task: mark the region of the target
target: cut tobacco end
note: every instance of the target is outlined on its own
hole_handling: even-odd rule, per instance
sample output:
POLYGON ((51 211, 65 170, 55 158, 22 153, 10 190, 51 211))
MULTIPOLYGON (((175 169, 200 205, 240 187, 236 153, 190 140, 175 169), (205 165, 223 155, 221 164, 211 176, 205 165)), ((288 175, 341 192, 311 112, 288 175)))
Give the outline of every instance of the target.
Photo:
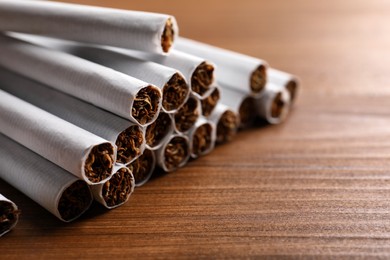
POLYGON ((86 178, 92 183, 98 183, 105 180, 111 176, 113 167, 115 160, 114 151, 114 147, 109 143, 103 143, 92 148, 85 162, 84 169, 84 173, 86 178))
POLYGON ((250 80, 250 85, 252 92, 256 93, 260 93, 264 88, 266 84, 266 67, 263 65, 261 65, 257 67, 257 68, 252 74, 250 80))
POLYGON ((145 136, 147 145, 152 148, 159 145, 172 130, 172 119, 167 113, 161 112, 155 122, 154 122, 147 127, 145 136))
POLYGON ((162 105, 165 110, 169 112, 177 109, 184 103, 187 98, 189 94, 189 88, 185 80, 179 73, 175 73, 168 82, 164 85, 163 90, 163 96, 162 105))
POLYGON ((211 94, 202 100, 201 99, 202 112, 203 116, 207 117, 211 114, 215 107, 217 105, 220 98, 220 92, 218 88, 215 88, 211 93, 211 94))
POLYGON ((72 221, 78 217, 88 209, 92 202, 93 198, 90 190, 88 185, 83 180, 78 180, 65 189, 60 198, 58 205, 58 211, 61 217, 65 221, 72 221))
POLYGON ((134 119, 142 125, 148 124, 154 120, 156 116, 159 112, 161 100, 161 95, 159 89, 152 86, 148 86, 141 89, 137 94, 134 100, 132 108, 132 115, 134 119))
POLYGON ((0 203, 0 236, 5 233, 7 232, 15 226, 18 220, 20 213, 20 212, 15 205, 11 202, 7 200, 1 200, 0 203))
POLYGON ((296 80, 291 80, 287 83, 286 88, 289 93, 290 93, 290 97, 291 103, 293 103, 296 97, 297 89, 298 89, 298 85, 296 80))
POLYGON ((205 123, 197 128, 193 135, 192 144, 192 153, 195 158, 198 157, 206 152, 210 149, 213 144, 212 143, 213 128, 209 123, 205 123))
POLYGON ((175 124, 177 131, 181 132, 185 132, 189 130, 195 123, 199 116, 199 107, 198 109, 199 104, 198 100, 196 98, 190 97, 184 105, 176 112, 174 116, 175 120, 175 124))
POLYGON ((128 163, 138 156, 142 153, 142 146, 144 142, 144 137, 142 129, 137 125, 133 125, 128 128, 119 134, 115 144, 116 144, 117 148, 117 162, 124 164, 128 163))
POLYGON ((135 186, 137 187, 142 185, 147 182, 150 178, 153 172, 155 167, 156 161, 154 153, 150 150, 149 149, 145 149, 144 153, 138 158, 128 166, 131 170, 133 174, 135 181, 135 186))
POLYGON ((111 208, 122 204, 126 202, 129 198, 134 189, 134 178, 130 170, 126 167, 122 167, 106 182, 103 184, 102 191, 102 195, 105 202, 107 206, 111 208))
POLYGON ((172 171, 179 167, 183 166, 183 165, 187 160, 189 155, 189 151, 188 140, 182 137, 178 136, 172 138, 169 143, 165 146, 164 153, 164 164, 166 168, 167 171, 172 171))
POLYGON ((169 52, 170 49, 173 44, 175 36, 174 25, 171 19, 172 18, 168 18, 165 25, 164 30, 162 34, 161 40, 161 44, 162 48, 165 53, 169 52))
POLYGON ((256 113, 257 109, 255 99, 251 97, 246 97, 242 102, 239 108, 240 124, 241 127, 245 127, 249 126, 253 124, 256 118, 256 113))
POLYGON ((273 100, 271 108, 271 115, 273 118, 277 118, 281 117, 282 114, 287 104, 286 104, 285 100, 284 100, 281 92, 279 92, 275 97, 273 100))
POLYGON ((222 115, 220 119, 217 124, 217 135, 216 139, 217 143, 221 143, 231 141, 236 134, 238 129, 240 120, 239 119, 237 114, 230 110, 226 110, 222 115))
POLYGON ((201 96, 203 96, 207 91, 214 80, 214 66, 206 62, 203 62, 196 68, 192 75, 191 80, 191 87, 192 91, 193 91, 201 96))

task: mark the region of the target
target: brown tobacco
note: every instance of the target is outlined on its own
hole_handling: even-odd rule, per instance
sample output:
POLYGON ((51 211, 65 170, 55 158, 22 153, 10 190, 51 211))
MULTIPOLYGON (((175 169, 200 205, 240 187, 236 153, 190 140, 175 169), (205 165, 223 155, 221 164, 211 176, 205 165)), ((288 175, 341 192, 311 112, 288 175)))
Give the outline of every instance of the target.
POLYGON ((257 93, 261 92, 264 88, 266 83, 266 69, 264 65, 261 65, 252 73, 250 81, 250 87, 252 91, 252 92, 257 93))
POLYGON ((217 105, 220 98, 220 92, 218 88, 215 88, 209 96, 202 100, 201 99, 202 112, 203 116, 207 117, 208 116, 211 114, 215 107, 217 105))
POLYGON ((206 62, 202 62, 196 69, 192 75, 191 80, 191 87, 193 92, 197 93, 202 96, 209 88, 213 81, 214 75, 213 76, 214 70, 214 66, 206 62))
POLYGON ((20 211, 14 208, 13 204, 8 201, 0 201, 0 234, 1 234, 10 229, 16 222, 20 213, 20 211))
POLYGON ((164 29, 161 39, 161 45, 164 52, 168 52, 173 44, 175 35, 175 30, 174 32, 173 24, 171 18, 169 18, 166 23, 164 29))
POLYGON ((161 96, 158 90, 151 86, 146 87, 141 89, 137 94, 134 101, 132 109, 132 115, 139 123, 143 125, 150 122, 155 116, 158 112, 160 100, 161 96))
POLYGON ((254 98, 250 97, 246 97, 242 102, 239 108, 240 122, 241 126, 245 127, 253 123, 256 117, 256 112, 255 114, 256 108, 256 106, 254 98))
POLYGON ((86 160, 84 168, 85 174, 89 181, 93 183, 97 183, 107 178, 111 175, 112 169, 114 162, 114 150, 110 143, 105 143, 100 145, 93 147, 86 160))
POLYGON ((283 100, 282 93, 279 92, 275 97, 273 100, 271 108, 271 116, 275 118, 279 118, 281 115, 286 104, 283 100))
POLYGON ((93 199, 89 188, 87 184, 83 181, 80 180, 75 182, 66 189, 62 194, 58 204, 58 210, 63 220, 69 221, 77 217, 81 214, 88 208, 91 203, 92 199, 93 199))
POLYGON ((184 105, 176 112, 174 117, 175 121, 176 129, 181 132, 185 132, 189 130, 195 123, 199 116, 198 103, 197 99, 190 97, 184 105))
POLYGON ((143 182, 147 179, 148 179, 151 173, 151 172, 154 168, 155 161, 153 153, 151 150, 145 149, 144 153, 127 167, 132 171, 135 181, 136 185, 143 182))
POLYGON ((189 88, 186 82, 183 77, 179 74, 175 73, 168 82, 164 85, 163 90, 163 96, 162 105, 165 110, 168 111, 176 110, 178 108, 184 103, 186 98, 187 98, 189 92, 189 88))
POLYGON ((145 136, 146 138, 146 143, 151 147, 153 147, 159 144, 161 140, 163 140, 169 132, 172 126, 172 120, 170 116, 167 113, 161 112, 155 122, 154 122, 150 125, 147 127, 145 136))
POLYGON ((197 128, 193 136, 192 147, 192 154, 199 156, 203 153, 207 151, 210 147, 212 143, 211 144, 212 134, 212 130, 213 130, 211 125, 206 123, 197 128))
POLYGON ((292 104, 295 99, 297 90, 297 82, 295 80, 291 80, 287 83, 286 88, 290 95, 291 102, 292 104))
POLYGON ((139 126, 135 125, 128 128, 124 131, 120 133, 116 141, 117 149, 117 162, 125 164, 129 162, 133 159, 141 154, 141 146, 144 141, 144 137, 142 131, 139 126))
POLYGON ((186 139, 182 137, 178 136, 172 139, 166 146, 164 151, 165 165, 168 171, 175 169, 178 167, 180 167, 183 162, 188 158, 189 150, 188 143, 186 139))
POLYGON ((217 143, 221 143, 231 141, 235 135, 239 126, 239 119, 238 117, 233 111, 227 110, 222 115, 217 124, 217 135, 216 139, 217 143))
POLYGON ((133 177, 129 169, 125 168, 121 168, 111 177, 109 181, 105 182, 102 189, 102 194, 107 206, 112 207, 120 204, 126 202, 130 194, 132 193, 133 177))

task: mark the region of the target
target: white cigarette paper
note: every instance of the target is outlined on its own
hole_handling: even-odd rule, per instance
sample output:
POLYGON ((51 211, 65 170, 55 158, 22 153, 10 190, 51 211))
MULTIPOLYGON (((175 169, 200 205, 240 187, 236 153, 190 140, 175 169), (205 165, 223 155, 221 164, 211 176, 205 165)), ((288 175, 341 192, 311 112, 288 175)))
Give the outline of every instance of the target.
POLYGON ((219 103, 215 108, 211 114, 208 119, 216 125, 216 142, 221 143, 231 141, 236 134, 240 123, 239 114, 231 109, 227 106, 219 103))
POLYGON ((2 236, 11 230, 15 227, 18 221, 19 217, 19 212, 18 208, 15 203, 5 197, 1 194, 0 195, 0 237, 2 236))
POLYGON ((271 68, 269 68, 267 72, 268 74, 268 78, 269 82, 273 83, 273 84, 285 87, 289 92, 290 93, 291 105, 294 103, 299 92, 300 87, 300 83, 299 79, 295 76, 291 74, 278 70, 271 68))
POLYGON ((288 114, 290 110, 290 94, 284 86, 279 86, 269 82, 267 83, 264 95, 256 100, 257 104, 258 114, 259 117, 265 119, 268 123, 273 124, 278 124, 282 122, 286 119, 288 114))
POLYGON ((117 155, 117 162, 124 163, 130 163, 143 153, 145 146, 145 129, 137 124, 92 105, 58 91, 50 88, 40 83, 16 74, 0 67, 0 88, 38 107, 86 130, 104 139, 116 144, 118 148, 117 155))
POLYGON ((190 157, 190 145, 188 137, 184 135, 180 134, 173 134, 169 140, 159 149, 155 151, 156 155, 156 161, 158 166, 162 168, 166 172, 170 172, 174 171, 179 168, 184 166, 188 161, 190 157))
POLYGON ((122 165, 115 165, 114 170, 114 175, 108 180, 105 183, 91 186, 91 190, 95 200, 101 204, 108 209, 116 208, 126 203, 129 199, 134 190, 135 184, 133 175, 131 171, 126 166, 122 165))
POLYGON ((35 153, 8 138, 0 133, 0 177, 46 209, 62 221, 69 222, 74 220, 83 214, 90 206, 93 200, 91 192, 87 184, 83 181, 70 174, 66 171, 35 153))
POLYGON ((141 125, 146 125, 151 123, 156 119, 161 106, 161 91, 156 87, 147 83, 100 65, 69 54, 35 45, 27 42, 3 35, 0 35, 0 65, 8 69, 45 84, 51 87, 107 110, 113 113, 128 119, 141 125))
POLYGON ((266 80, 266 73, 267 63, 263 60, 246 55, 213 46, 192 40, 179 37, 176 42, 176 49, 214 62, 216 65, 215 75, 218 82, 229 85, 234 88, 248 93, 258 94, 262 92, 265 86, 266 80))
POLYGON ((197 158, 205 155, 209 153, 214 149, 216 140, 216 128, 215 124, 208 120, 202 117, 200 117, 195 124, 190 130, 187 135, 188 135, 190 144, 190 154, 191 158, 197 158))
POLYGON ((133 162, 132 163, 128 165, 129 169, 132 171, 135 181, 135 187, 139 187, 147 183, 153 174, 156 164, 156 159, 155 152, 147 148, 146 148, 143 154, 133 162))
POLYGON ((30 149, 63 168, 81 179, 85 180, 89 184, 96 184, 101 183, 108 179, 112 175, 113 167, 116 157, 116 149, 115 145, 89 132, 70 123, 1 90, 0 91, 0 132, 30 149))
POLYGON ((11 31, 50 36, 58 38, 73 40, 82 42, 100 44, 140 50, 149 52, 162 54, 168 52, 178 34, 178 27, 174 17, 163 14, 121 10, 106 8, 60 3, 41 1, 2 0, 0 3, 0 31, 11 31))

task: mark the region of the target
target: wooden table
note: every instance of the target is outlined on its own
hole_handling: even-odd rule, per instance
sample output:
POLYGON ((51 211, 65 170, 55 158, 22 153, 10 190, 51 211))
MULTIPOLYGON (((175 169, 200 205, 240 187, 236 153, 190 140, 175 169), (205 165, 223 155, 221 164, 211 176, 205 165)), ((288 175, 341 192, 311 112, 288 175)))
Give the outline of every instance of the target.
POLYGON ((241 133, 233 142, 216 148, 212 154, 192 162, 177 172, 157 177, 136 191, 127 205, 109 212, 96 205, 81 219, 71 224, 63 224, 25 196, 1 181, 0 190, 18 204, 23 212, 19 225, 10 233, 0 239, 0 258, 61 257, 103 258, 118 257, 185 258, 283 256, 390 256, 390 17, 390 2, 377 0, 321 1, 298 0, 294 1, 275 0, 209 1, 114 1, 80 0, 79 3, 170 13, 177 17, 182 35, 265 59, 273 66, 299 75, 304 85, 296 107, 283 125, 254 128, 241 133))

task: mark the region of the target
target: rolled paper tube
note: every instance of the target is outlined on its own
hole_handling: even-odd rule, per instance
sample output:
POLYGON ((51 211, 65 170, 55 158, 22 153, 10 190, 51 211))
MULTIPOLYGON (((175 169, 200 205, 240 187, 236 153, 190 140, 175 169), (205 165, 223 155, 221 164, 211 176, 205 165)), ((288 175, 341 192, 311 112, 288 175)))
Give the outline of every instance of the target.
POLYGON ((267 72, 268 74, 268 81, 276 85, 283 86, 290 92, 291 106, 295 101, 300 88, 300 84, 299 79, 295 76, 291 74, 278 70, 271 68, 269 68, 267 72))
POLYGON ((8 69, 45 84, 51 87, 107 110, 113 113, 128 119, 141 125, 146 125, 151 123, 157 118, 161 105, 161 92, 159 88, 124 74, 103 66, 66 53, 42 47, 4 35, 0 35, 0 48, 2 52, 0 56, 0 65, 8 69))
POLYGON ((104 183, 96 185, 90 187, 95 200, 101 204, 108 209, 112 209, 120 206, 127 202, 134 190, 135 184, 133 175, 130 169, 123 165, 115 165, 114 169, 114 173, 112 177, 104 183))
POLYGON ((222 104, 218 104, 211 114, 208 119, 216 125, 216 142, 220 144, 226 142, 231 141, 236 134, 239 127, 240 121, 238 113, 232 110, 227 106, 222 104))
POLYGON ((201 102, 202 114, 203 116, 208 117, 212 112, 217 105, 220 98, 220 91, 219 87, 215 86, 212 90, 207 92, 209 93, 199 101, 201 102))
POLYGON ((175 18, 169 15, 163 14, 122 10, 62 3, 39 1, 24 1, 2 0, 0 3, 0 31, 11 31, 42 35, 58 38, 96 44, 107 45, 140 50, 160 54, 168 52, 173 44, 178 34, 178 27, 175 18))
POLYGON ((197 121, 193 127, 189 131, 188 135, 190 142, 190 152, 191 158, 195 158, 194 159, 209 153, 214 149, 216 140, 216 129, 215 124, 202 117, 197 120, 197 121))
POLYGON ((174 120, 174 125, 176 132, 185 133, 193 126, 201 114, 201 105, 199 100, 195 97, 191 96, 186 102, 176 113, 172 114, 170 114, 174 120))
POLYGON ((83 181, 72 175, 66 171, 23 146, 8 138, 4 135, 0 134, 0 165, 0 178, 7 182, 36 202, 61 220, 67 222, 74 220, 84 213, 90 206, 93 200, 91 192, 88 185, 83 181))
POLYGON ((267 63, 263 60, 246 55, 213 46, 192 40, 183 38, 182 37, 177 39, 175 49, 215 62, 217 68, 215 72, 215 75, 218 81, 227 84, 231 85, 231 86, 247 93, 259 94, 263 91, 267 80, 267 63))
POLYGON ((116 161, 119 163, 129 163, 141 155, 145 147, 145 129, 136 124, 118 116, 68 95, 50 88, 40 83, 16 74, 0 67, 0 88, 40 108, 107 140, 116 144, 117 148, 117 154, 116 161))
POLYGON ((17 207, 15 203, 5 197, 1 194, 0 195, 0 237, 4 235, 4 234, 8 232, 15 227, 18 221, 20 212, 17 207))
POLYGON ((282 86, 279 86, 272 83, 267 83, 264 95, 256 100, 257 104, 258 114, 259 117, 265 119, 268 123, 273 124, 278 124, 282 122, 286 119, 290 109, 290 95, 287 89, 282 86))
POLYGON ((156 164, 156 160, 155 153, 147 148, 146 148, 143 154, 133 162, 132 163, 128 165, 129 169, 132 171, 135 181, 135 187, 138 187, 144 185, 151 177, 155 168, 156 164))
POLYGON ((225 105, 233 111, 239 115, 240 121, 240 127, 245 128, 251 126, 255 122, 257 114, 257 110, 256 99, 251 95, 243 91, 240 91, 235 89, 231 89, 227 86, 221 88, 221 96, 220 103, 225 105))
POLYGON ((92 185, 105 182, 113 173, 113 165, 116 159, 116 148, 114 144, 45 111, 3 91, 4 90, 0 90, 0 132, 44 157, 92 185))
POLYGON ((162 168, 166 172, 170 172, 174 171, 183 166, 188 162, 190 155, 190 146, 188 137, 180 134, 174 134, 160 149, 156 150, 156 160, 158 166, 162 168))
POLYGON ((174 125, 172 117, 168 114, 163 112, 161 112, 158 117, 156 121, 149 125, 146 129, 145 137, 146 139, 146 145, 148 149, 153 150, 159 149, 166 140, 169 139, 170 135, 173 133, 174 129, 174 125))

